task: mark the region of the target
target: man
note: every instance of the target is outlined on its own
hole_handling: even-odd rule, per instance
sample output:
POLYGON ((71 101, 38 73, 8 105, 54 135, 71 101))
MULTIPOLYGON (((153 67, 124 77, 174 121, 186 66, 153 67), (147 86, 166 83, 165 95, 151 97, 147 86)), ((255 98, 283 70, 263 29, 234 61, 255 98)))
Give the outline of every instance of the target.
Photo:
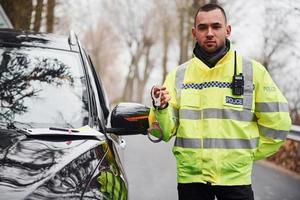
MULTIPOLYGON (((177 161, 178 196, 180 200, 213 200, 216 196, 217 200, 254 200, 253 193, 251 186, 251 176, 253 161, 265 158, 275 153, 283 143, 291 125, 287 101, 273 81, 264 67, 256 61, 246 59, 236 53, 233 49, 228 38, 231 32, 231 26, 227 24, 227 20, 223 8, 215 4, 207 4, 200 8, 195 17, 195 21, 192 33, 197 42, 194 49, 194 57, 190 60, 175 69, 167 76, 164 86, 160 88, 154 86, 153 90, 155 98, 161 96, 160 105, 151 109, 149 119, 155 118, 163 132, 163 140, 168 141, 172 136, 176 136, 173 152, 177 161)), ((153 131, 153 135, 158 137, 158 132, 153 131)))

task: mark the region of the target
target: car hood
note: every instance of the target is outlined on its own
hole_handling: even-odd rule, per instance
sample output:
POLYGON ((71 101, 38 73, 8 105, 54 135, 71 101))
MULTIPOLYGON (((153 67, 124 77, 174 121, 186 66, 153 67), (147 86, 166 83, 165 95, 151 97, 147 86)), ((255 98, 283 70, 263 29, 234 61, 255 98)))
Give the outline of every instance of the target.
POLYGON ((74 140, 68 140, 60 138, 58 139, 51 139, 32 138, 16 131, 4 130, 0 130, 0 199, 23 199, 30 195, 38 188, 44 184, 53 177, 76 158, 98 145, 106 142, 93 139, 87 140, 82 138, 74 140))

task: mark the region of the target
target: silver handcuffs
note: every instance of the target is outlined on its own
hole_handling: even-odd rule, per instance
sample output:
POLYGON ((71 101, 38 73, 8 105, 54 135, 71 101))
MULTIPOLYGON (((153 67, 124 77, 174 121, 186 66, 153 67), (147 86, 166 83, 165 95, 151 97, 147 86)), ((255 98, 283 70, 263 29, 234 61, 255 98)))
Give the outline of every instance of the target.
MULTIPOLYGON (((147 131, 147 135, 150 141, 154 143, 156 143, 160 142, 163 138, 163 132, 159 125, 159 124, 156 120, 155 123, 154 121, 150 127, 147 131), (159 138, 155 139, 154 140, 151 136, 151 132, 153 131, 158 131, 159 135, 159 138)), ((161 95, 162 97, 161 91, 161 87, 159 86, 153 86, 151 90, 151 97, 153 101, 153 105, 155 109, 158 109, 161 105, 161 95), (155 89, 158 89, 159 91, 159 96, 157 97, 155 97, 155 92, 154 94, 155 89)))
POLYGON ((156 121, 157 122, 153 122, 150 128, 148 128, 147 133, 148 138, 151 142, 156 143, 160 142, 161 140, 162 142, 163 136, 163 132, 159 125, 160 124, 156 121), (151 138, 151 133, 153 130, 156 131, 158 131, 160 135, 159 138, 155 139, 151 138))
POLYGON ((159 86, 153 86, 151 90, 151 97, 153 101, 153 104, 155 108, 159 108, 161 105, 161 95, 162 95, 160 91, 161 91, 161 87, 159 86), (155 97, 154 90, 155 88, 159 89, 159 96, 157 97, 155 97))

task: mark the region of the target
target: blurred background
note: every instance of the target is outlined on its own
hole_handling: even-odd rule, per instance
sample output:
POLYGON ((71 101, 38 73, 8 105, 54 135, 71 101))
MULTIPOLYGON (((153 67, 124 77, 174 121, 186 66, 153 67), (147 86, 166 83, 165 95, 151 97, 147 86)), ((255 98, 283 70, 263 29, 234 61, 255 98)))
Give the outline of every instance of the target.
MULTIPOLYGON (((261 62, 268 70, 277 84, 289 101, 290 112, 294 125, 300 125, 300 28, 300 0, 241 0, 237 1, 229 0, 83 0, 0 0, 0 27, 11 27, 41 32, 49 32, 59 34, 68 35, 71 29, 75 31, 83 44, 89 52, 107 91, 110 102, 112 106, 122 101, 128 101, 141 103, 151 106, 150 96, 150 89, 153 85, 162 84, 165 76, 172 68, 186 61, 191 57, 194 43, 191 32, 195 13, 199 7, 205 3, 218 3, 224 7, 227 13, 228 21, 232 26, 232 34, 230 39, 239 53, 261 62)), ((157 174, 164 175, 170 178, 156 185, 152 184, 153 195, 148 199, 174 199, 169 196, 158 198, 155 194, 163 188, 165 193, 172 193, 176 200, 176 173, 175 162, 171 154, 172 143, 155 145, 149 143, 144 136, 132 136, 124 138, 128 141, 128 147, 124 152, 125 168, 129 168, 129 181, 132 187, 141 187, 148 182, 157 184, 157 178, 152 177, 141 178, 150 167, 155 169, 152 175, 157 174), (156 157, 159 153, 163 157, 156 157), (164 164, 158 164, 163 160, 164 164)), ((272 163, 290 172, 294 178, 300 176, 300 156, 299 137, 290 137, 278 153, 268 159, 267 163, 272 163)), ((138 197, 145 191, 141 189, 131 195, 132 199, 147 199, 138 197)), ((294 199, 300 199, 299 195, 294 199)))

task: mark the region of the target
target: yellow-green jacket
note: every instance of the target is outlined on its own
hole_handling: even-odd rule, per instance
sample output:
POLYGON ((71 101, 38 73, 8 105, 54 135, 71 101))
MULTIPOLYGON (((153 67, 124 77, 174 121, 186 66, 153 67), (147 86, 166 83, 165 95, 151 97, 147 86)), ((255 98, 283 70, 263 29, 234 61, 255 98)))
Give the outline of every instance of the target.
POLYGON ((105 170, 101 171, 100 175, 97 179, 100 185, 100 190, 103 194, 106 197, 103 199, 116 200, 127 200, 127 191, 123 181, 122 182, 119 176, 116 176, 109 171, 103 171, 105 170))
POLYGON ((212 69, 207 66, 196 57, 173 70, 167 77, 164 84, 169 92, 171 97, 168 108, 161 110, 151 109, 150 117, 154 115, 163 131, 163 140, 168 141, 172 136, 176 136, 173 152, 177 161, 177 179, 179 183, 188 183, 195 182, 210 183, 214 185, 240 185, 251 184, 251 174, 253 161, 265 158, 276 152, 282 144, 291 126, 287 101, 273 81, 264 67, 257 62, 237 56, 237 74, 243 73, 245 82, 244 95, 236 96, 232 94, 231 85, 234 69, 234 53, 231 49, 212 69))

